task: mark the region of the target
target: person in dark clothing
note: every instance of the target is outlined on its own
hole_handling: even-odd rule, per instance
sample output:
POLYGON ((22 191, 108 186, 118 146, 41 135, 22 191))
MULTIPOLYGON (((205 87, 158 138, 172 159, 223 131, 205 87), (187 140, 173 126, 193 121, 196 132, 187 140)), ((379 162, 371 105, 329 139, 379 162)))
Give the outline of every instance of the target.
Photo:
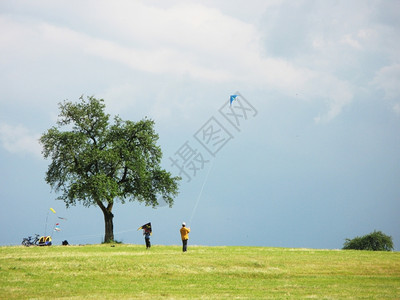
POLYGON ((150 238, 151 232, 149 228, 144 228, 143 230, 143 234, 145 238, 146 249, 152 248, 151 247, 150 238))

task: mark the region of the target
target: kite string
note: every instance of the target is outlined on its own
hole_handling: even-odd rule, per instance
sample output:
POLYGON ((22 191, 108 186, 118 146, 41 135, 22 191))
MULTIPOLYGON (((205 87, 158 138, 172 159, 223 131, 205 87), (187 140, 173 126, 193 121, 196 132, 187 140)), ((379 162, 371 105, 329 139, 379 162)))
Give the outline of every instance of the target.
POLYGON ((192 222, 192 220, 195 213, 197 209, 203 190, 208 178, 213 165, 214 160, 213 162, 212 160, 210 167, 206 176, 204 180, 199 194, 194 207, 192 213, 189 223, 190 225, 192 222))

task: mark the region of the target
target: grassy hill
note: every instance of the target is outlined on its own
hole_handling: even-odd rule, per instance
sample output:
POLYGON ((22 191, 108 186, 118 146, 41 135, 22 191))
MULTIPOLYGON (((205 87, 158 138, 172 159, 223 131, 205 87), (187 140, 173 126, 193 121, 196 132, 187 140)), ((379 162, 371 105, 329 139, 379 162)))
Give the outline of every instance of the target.
POLYGON ((146 250, 144 245, 128 245, 118 244, 113 247, 105 245, 31 247, 27 248, 22 246, 0 247, 0 299, 49 298, 132 299, 200 299, 258 299, 361 299, 400 299, 400 252, 378 252, 250 247, 221 247, 189 246, 188 253, 182 253, 180 246, 153 246, 150 250, 146 250))

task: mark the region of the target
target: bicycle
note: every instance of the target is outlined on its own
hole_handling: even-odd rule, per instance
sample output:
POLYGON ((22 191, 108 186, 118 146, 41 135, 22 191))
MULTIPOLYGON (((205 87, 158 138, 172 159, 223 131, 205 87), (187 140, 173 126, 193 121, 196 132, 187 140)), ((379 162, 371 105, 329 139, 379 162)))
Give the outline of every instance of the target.
POLYGON ((27 247, 34 245, 32 246, 38 246, 39 236, 39 234, 35 234, 35 236, 32 240, 32 236, 30 236, 27 238, 23 238, 23 240, 21 244, 27 247))

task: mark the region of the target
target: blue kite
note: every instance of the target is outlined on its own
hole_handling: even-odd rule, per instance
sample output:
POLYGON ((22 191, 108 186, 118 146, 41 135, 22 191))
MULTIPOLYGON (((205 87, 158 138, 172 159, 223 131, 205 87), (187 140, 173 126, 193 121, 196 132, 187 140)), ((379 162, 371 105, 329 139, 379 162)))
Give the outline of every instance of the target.
POLYGON ((232 102, 239 96, 237 95, 231 95, 230 98, 230 105, 232 105, 232 102))

